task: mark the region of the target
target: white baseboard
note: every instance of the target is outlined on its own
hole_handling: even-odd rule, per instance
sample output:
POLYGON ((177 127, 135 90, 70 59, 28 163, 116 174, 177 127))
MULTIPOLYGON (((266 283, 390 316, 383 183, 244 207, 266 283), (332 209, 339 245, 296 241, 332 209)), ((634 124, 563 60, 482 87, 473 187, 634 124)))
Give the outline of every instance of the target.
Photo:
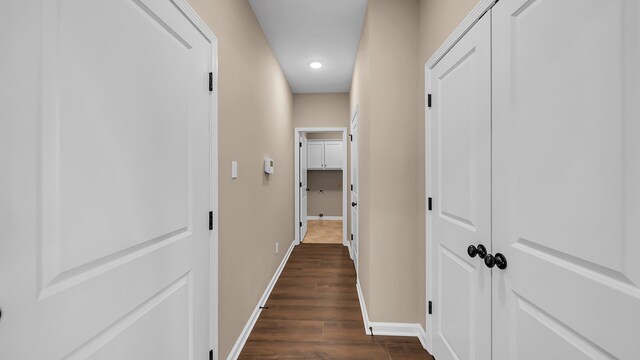
POLYGON ((316 216, 307 216, 307 220, 334 220, 332 221, 339 220, 343 220, 343 217, 341 216, 322 216, 324 217, 316 216))
POLYGON ((427 346, 427 341, 426 332, 419 323, 399 323, 377 322, 371 322, 369 319, 362 291, 362 290, 358 281, 356 285, 365 328, 366 335, 371 335, 371 329, 374 335, 395 336, 399 336, 418 337, 422 345, 426 350, 427 346))
POLYGON ((296 244, 295 239, 291 244, 279 266, 274 274, 265 291, 259 301, 232 349, 227 357, 227 360, 236 360, 239 356, 261 312, 260 306, 264 305, 268 299, 293 249, 296 244))

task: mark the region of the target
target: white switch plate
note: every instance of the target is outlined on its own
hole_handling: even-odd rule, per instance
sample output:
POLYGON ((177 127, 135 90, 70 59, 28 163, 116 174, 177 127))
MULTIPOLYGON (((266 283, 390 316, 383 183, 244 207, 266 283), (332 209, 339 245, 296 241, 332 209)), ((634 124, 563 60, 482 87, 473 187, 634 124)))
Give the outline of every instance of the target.
POLYGON ((232 161, 231 174, 231 178, 234 179, 238 177, 238 165, 237 161, 232 161))

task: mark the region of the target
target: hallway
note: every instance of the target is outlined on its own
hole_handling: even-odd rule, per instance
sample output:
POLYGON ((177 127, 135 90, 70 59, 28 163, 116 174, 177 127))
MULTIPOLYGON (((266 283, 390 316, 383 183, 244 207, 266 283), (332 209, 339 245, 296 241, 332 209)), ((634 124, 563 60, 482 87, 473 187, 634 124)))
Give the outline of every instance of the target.
POLYGON ((240 359, 405 359, 431 359, 417 338, 409 337, 367 336, 365 332, 356 287, 356 274, 346 246, 331 244, 301 244, 294 249, 256 324, 241 354, 240 359))

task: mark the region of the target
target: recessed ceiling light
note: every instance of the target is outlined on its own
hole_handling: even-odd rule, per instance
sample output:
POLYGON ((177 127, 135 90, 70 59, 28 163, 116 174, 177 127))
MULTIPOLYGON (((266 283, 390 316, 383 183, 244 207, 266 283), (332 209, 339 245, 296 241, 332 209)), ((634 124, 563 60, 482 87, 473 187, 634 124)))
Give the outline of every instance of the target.
POLYGON ((310 67, 314 69, 318 69, 322 67, 323 66, 322 63, 315 61, 309 64, 310 67))

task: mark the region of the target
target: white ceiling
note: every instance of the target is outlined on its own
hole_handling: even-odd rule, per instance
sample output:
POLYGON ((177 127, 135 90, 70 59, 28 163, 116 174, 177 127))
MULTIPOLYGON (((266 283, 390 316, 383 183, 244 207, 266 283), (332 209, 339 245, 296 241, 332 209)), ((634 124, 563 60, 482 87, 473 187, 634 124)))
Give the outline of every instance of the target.
POLYGON ((367 0, 249 0, 255 14, 275 54, 294 93, 349 92, 362 27, 367 4, 367 0), (311 69, 308 64, 314 61, 320 61, 324 66, 319 69, 311 69))

